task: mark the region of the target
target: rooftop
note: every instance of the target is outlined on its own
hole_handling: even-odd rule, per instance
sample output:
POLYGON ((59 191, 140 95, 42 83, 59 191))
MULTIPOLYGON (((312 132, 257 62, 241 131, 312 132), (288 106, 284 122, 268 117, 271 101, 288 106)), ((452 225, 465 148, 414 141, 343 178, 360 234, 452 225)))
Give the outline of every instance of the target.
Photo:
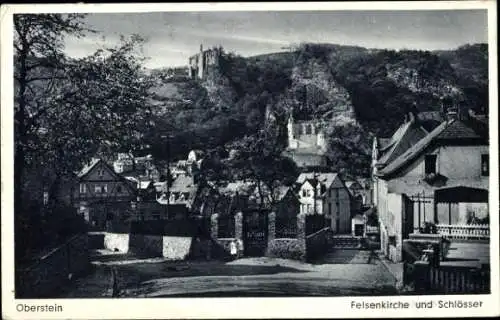
POLYGON ((337 173, 315 173, 309 172, 311 173, 301 173, 297 179, 296 181, 297 183, 302 184, 306 181, 314 180, 315 176, 317 180, 323 184, 328 188, 330 188, 336 179, 337 179, 338 175, 337 173))
POLYGON ((412 121, 409 121, 400 126, 393 135, 388 141, 384 141, 385 143, 384 147, 380 148, 381 154, 380 158, 378 160, 378 164, 384 165, 391 162, 407 150, 413 145, 421 139, 427 135, 427 131, 424 130, 419 124, 412 121))
POLYGON ((442 123, 431 132, 421 139, 398 157, 391 162, 385 167, 379 171, 378 175, 382 176, 390 174, 394 172, 413 160, 417 157, 434 141, 440 141, 444 143, 448 143, 452 140, 464 143, 471 140, 480 141, 483 143, 487 143, 482 134, 473 129, 469 124, 457 119, 453 119, 442 123))

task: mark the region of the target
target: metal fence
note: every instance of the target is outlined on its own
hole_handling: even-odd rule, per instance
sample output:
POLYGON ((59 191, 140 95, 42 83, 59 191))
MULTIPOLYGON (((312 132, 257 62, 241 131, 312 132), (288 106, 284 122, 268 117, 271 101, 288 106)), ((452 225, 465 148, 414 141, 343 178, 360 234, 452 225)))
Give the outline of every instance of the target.
POLYGON ((428 293, 443 294, 450 293, 477 294, 490 292, 490 272, 489 268, 478 269, 458 266, 444 266, 434 267, 426 263, 416 262, 418 263, 405 265, 405 282, 413 284, 416 293, 428 293))
POLYGON ((298 232, 297 225, 297 217, 276 217, 275 224, 275 237, 278 238, 293 238, 297 237, 298 232))
POLYGON ((315 214, 317 215, 306 215, 305 223, 306 225, 306 235, 312 234, 322 229, 326 226, 325 216, 323 215, 315 214))
POLYGON ((217 234, 218 238, 234 238, 235 236, 235 219, 234 215, 220 215, 218 218, 218 227, 217 234))

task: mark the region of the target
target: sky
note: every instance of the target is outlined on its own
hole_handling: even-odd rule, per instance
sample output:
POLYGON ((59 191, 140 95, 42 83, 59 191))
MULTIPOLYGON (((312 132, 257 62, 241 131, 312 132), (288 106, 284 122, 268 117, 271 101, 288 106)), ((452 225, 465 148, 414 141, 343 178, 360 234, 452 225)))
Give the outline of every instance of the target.
POLYGON ((81 57, 90 54, 100 47, 118 44, 121 35, 126 36, 138 34, 147 39, 143 53, 147 58, 146 67, 151 68, 186 66, 188 57, 198 52, 201 44, 205 48, 221 45, 225 50, 246 56, 282 51, 288 46, 295 43, 308 42, 334 43, 344 45, 355 45, 370 48, 435 50, 442 49, 452 49, 468 43, 487 42, 487 10, 466 10, 414 11, 269 11, 254 12, 248 11, 226 12, 163 12, 141 13, 93 13, 85 18, 89 27, 100 32, 81 39, 66 38, 66 52, 72 57, 81 57))

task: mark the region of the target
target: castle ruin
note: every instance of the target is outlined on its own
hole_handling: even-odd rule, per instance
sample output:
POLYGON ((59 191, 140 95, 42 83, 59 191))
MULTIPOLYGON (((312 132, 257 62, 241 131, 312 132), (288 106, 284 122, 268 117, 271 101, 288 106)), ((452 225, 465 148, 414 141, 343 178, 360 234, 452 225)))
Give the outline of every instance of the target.
POLYGON ((210 49, 203 50, 203 45, 200 45, 200 52, 190 57, 189 56, 188 75, 191 79, 206 79, 208 73, 211 68, 216 68, 219 66, 220 58, 222 55, 223 51, 222 47, 214 47, 210 49))

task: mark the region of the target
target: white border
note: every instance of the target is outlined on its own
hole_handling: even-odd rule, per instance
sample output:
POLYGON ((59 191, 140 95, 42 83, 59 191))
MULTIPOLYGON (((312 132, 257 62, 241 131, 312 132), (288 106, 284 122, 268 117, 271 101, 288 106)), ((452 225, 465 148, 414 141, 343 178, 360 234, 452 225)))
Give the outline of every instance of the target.
POLYGON ((136 318, 140 319, 171 318, 325 318, 423 317, 491 316, 500 314, 499 301, 499 258, 498 171, 498 124, 497 34, 496 0, 478 1, 391 2, 377 2, 265 3, 208 3, 146 4, 90 4, 10 5, 1 7, 0 16, 2 34, 1 59, 2 106, 1 111, 1 169, 2 249, 2 316, 8 319, 63 319, 136 318), (447 9, 488 9, 488 17, 490 120, 491 172, 490 177, 491 259, 492 295, 376 297, 292 298, 211 298, 109 299, 77 299, 15 300, 13 294, 14 280, 13 219, 13 111, 13 92, 12 21, 13 13, 76 12, 144 12, 175 11, 263 11, 278 10, 283 11, 342 10, 441 10, 447 9), (380 311, 351 309, 350 302, 402 301, 415 302, 441 299, 453 300, 482 301, 484 307, 480 309, 429 309, 388 310, 380 311), (65 310, 60 313, 20 313, 15 310, 17 303, 36 304, 61 304, 65 310))

